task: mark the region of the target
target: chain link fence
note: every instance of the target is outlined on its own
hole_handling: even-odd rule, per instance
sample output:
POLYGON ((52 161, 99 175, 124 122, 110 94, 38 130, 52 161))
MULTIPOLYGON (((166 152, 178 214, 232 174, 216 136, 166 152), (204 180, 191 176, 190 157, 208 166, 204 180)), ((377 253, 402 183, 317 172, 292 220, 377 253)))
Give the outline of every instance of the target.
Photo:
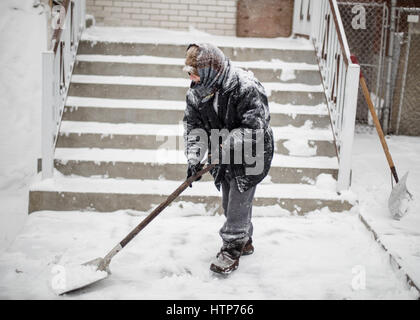
MULTIPOLYGON (((351 53, 357 56, 363 73, 371 93, 372 100, 379 117, 384 106, 386 85, 385 73, 386 49, 386 42, 388 30, 387 25, 389 14, 389 10, 385 3, 339 2, 339 8, 348 40, 351 53)), ((356 118, 359 125, 358 129, 363 128, 363 125, 371 126, 373 123, 363 94, 361 88, 359 88, 357 113, 356 118)))
POLYGON ((396 24, 394 36, 394 44, 392 82, 393 86, 390 128, 390 132, 397 134, 420 136, 420 36, 420 8, 396 8, 396 24))
MULTIPOLYGON (((379 118, 386 133, 413 135, 420 135, 420 20, 420 8, 395 7, 395 18, 392 19, 392 9, 387 1, 366 1, 340 1, 338 5, 348 40, 351 53, 357 56, 371 94, 372 100, 379 118), (392 62, 390 65, 388 56, 391 36, 393 40, 392 62), (389 74, 388 67, 392 68, 389 74), (395 27, 391 28, 393 22, 395 27)), ((358 132, 373 131, 373 122, 363 95, 359 88, 357 113, 356 118, 358 132)))

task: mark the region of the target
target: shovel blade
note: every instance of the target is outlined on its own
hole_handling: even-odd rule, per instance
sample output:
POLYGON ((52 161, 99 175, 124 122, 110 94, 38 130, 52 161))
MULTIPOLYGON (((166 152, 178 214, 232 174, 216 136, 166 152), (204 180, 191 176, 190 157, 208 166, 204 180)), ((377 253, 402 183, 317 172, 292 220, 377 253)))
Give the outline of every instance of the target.
POLYGON ((105 262, 103 258, 97 258, 81 265, 75 266, 63 266, 65 271, 65 276, 59 287, 53 288, 56 294, 61 295, 79 290, 95 283, 108 277, 110 273, 108 266, 105 262))
POLYGON ((408 171, 402 178, 394 187, 391 193, 390 197, 388 201, 388 206, 391 214, 394 219, 399 220, 407 214, 409 210, 409 204, 412 199, 412 195, 407 189, 406 183, 408 175, 408 171))

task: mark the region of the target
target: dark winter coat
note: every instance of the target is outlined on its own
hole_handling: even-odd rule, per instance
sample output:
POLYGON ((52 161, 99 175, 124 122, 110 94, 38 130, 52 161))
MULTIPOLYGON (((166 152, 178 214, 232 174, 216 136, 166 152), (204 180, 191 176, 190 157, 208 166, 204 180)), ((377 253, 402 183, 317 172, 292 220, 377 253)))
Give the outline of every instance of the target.
MULTIPOLYGON (((233 67, 228 59, 220 54, 220 49, 215 60, 219 59, 216 67, 224 66, 219 70, 204 70, 199 68, 200 83, 213 83, 211 87, 203 88, 196 83, 192 82, 186 98, 187 105, 184 116, 184 135, 187 158, 199 147, 211 150, 210 141, 211 129, 226 129, 230 132, 227 139, 223 143, 223 152, 231 152, 230 163, 218 165, 211 172, 215 180, 215 186, 219 189, 227 168, 231 176, 236 180, 238 188, 242 193, 262 181, 267 174, 270 168, 274 150, 273 133, 269 124, 270 116, 267 97, 264 89, 259 81, 249 72, 233 67), (264 167, 261 173, 254 175, 246 175, 246 168, 254 167, 243 160, 241 164, 234 164, 234 157, 233 153, 234 147, 238 143, 244 145, 252 143, 254 151, 257 136, 253 135, 252 140, 244 141, 251 136, 243 134, 246 130, 255 132, 256 129, 263 129, 264 154, 252 154, 264 162, 264 167), (209 137, 209 146, 204 146, 202 141, 197 141, 196 137, 190 134, 193 129, 204 129, 209 137), (216 91, 218 96, 218 113, 213 107, 216 91), (213 76, 218 75, 217 79, 207 79, 207 75, 213 76), (231 130, 240 128, 235 133, 231 130)), ((215 48, 210 45, 211 51, 215 48)), ((189 162, 195 160, 188 158, 189 162)), ((214 60, 210 63, 215 65, 214 60)))

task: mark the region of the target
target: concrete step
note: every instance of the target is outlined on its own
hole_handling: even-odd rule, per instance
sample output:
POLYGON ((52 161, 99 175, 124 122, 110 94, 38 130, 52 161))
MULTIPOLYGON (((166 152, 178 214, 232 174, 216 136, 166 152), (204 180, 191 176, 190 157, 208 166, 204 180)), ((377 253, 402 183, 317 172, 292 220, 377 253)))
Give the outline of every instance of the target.
MULTIPOLYGON (((126 57, 122 56, 94 55, 79 55, 77 58, 74 74, 89 75, 121 76, 144 77, 166 77, 181 78, 186 77, 186 73, 181 69, 184 65, 184 59, 170 58, 165 58, 146 56, 130 56, 126 57)), ((233 65, 252 71, 259 81, 264 82, 300 83, 311 85, 317 85, 321 84, 321 79, 318 66, 304 63, 286 63, 278 61, 266 62, 257 61, 253 62, 246 62, 232 61, 233 65)))
MULTIPOLYGON (((85 121, 96 122, 119 123, 127 123, 176 124, 183 120, 184 110, 166 110, 160 113, 155 110, 145 109, 104 108, 98 107, 74 107, 66 106, 64 110, 63 117, 63 121, 85 121)), ((330 125, 330 119, 328 115, 310 114, 298 114, 276 113, 271 113, 270 125, 275 126, 283 126, 290 125, 296 127, 303 126, 307 121, 311 121, 313 128, 328 128, 330 125)))
MULTIPOLYGON (((182 150, 151 150, 78 148, 57 148, 55 152, 55 166, 63 175, 75 175, 87 177, 98 176, 109 178, 142 179, 156 179, 181 180, 185 178, 186 170, 186 159, 182 150)), ((272 183, 314 184, 319 174, 330 174, 337 180, 338 167, 337 158, 321 157, 298 157, 275 154, 272 163, 269 175, 272 183)), ((211 180, 209 174, 206 179, 211 180)))
MULTIPOLYGON (((128 100, 84 98, 76 97, 68 97, 63 116, 63 121, 85 121, 96 122, 119 123, 177 124, 183 119, 185 106, 185 101, 143 100, 128 100)), ((289 125, 297 127, 303 126, 307 121, 311 122, 313 128, 330 128, 330 120, 326 106, 323 104, 316 106, 305 106, 283 105, 274 103, 270 103, 271 118, 270 123, 273 126, 285 126, 289 125)))
MULTIPOLYGON (((270 101, 271 123, 275 139, 275 154, 268 177, 258 186, 254 202, 255 206, 271 206, 280 212, 283 208, 298 215, 326 207, 335 212, 350 210, 353 200, 337 194, 334 185, 337 178, 338 165, 328 112, 312 42, 304 39, 267 39, 206 36, 202 34, 135 28, 117 28, 95 27, 84 31, 79 47, 76 66, 71 81, 55 154, 55 177, 35 183, 30 189, 29 212, 44 210, 93 210, 104 212, 127 209, 145 211, 151 210, 165 200, 185 179, 186 167, 183 151, 183 131, 182 122, 185 106, 185 94, 191 82, 182 71, 187 43, 211 42, 223 50, 235 65, 250 70, 262 81, 270 101)), ((205 204, 206 208, 221 213, 221 195, 216 189, 210 175, 186 190, 176 201, 181 207, 184 201, 205 204)))
MULTIPOLYGON (((134 56, 142 55, 160 57, 185 58, 187 44, 144 43, 136 43, 110 42, 98 40, 93 41, 83 40, 79 43, 78 55, 111 55, 134 56)), ((286 62, 290 62, 316 64, 316 58, 314 53, 314 49, 306 46, 301 49, 295 46, 280 48, 263 48, 247 47, 219 46, 226 56, 235 61, 251 61, 262 60, 269 61, 275 59, 286 62)))
MULTIPOLYGON (((98 148, 102 149, 106 148, 123 149, 156 149, 172 145, 178 149, 182 150, 184 144, 181 136, 175 139, 166 137, 160 138, 150 135, 126 135, 118 134, 106 135, 99 133, 60 133, 57 143, 57 148, 98 148)), ((334 141, 328 141, 307 139, 298 140, 299 147, 307 150, 311 150, 314 156, 319 156, 332 157, 336 156, 336 151, 334 141)), ((276 139, 275 144, 276 153, 284 155, 289 155, 294 154, 290 149, 289 144, 296 143, 296 140, 282 139, 276 139)))
MULTIPOLYGON (((76 210, 92 210, 102 212, 109 212, 119 210, 132 210, 147 211, 153 209, 167 198, 182 182, 165 180, 159 181, 153 180, 103 179, 81 178, 67 178, 55 177, 33 184, 30 189, 29 212, 45 210, 65 211, 76 210)), ((273 211, 284 209, 298 214, 302 214, 327 207, 334 212, 339 212, 351 209, 353 200, 339 195, 334 191, 322 189, 315 186, 305 185, 262 183, 257 187, 254 202, 254 206, 273 206, 273 211)), ((181 206, 183 201, 205 204, 207 210, 214 210, 221 213, 221 195, 210 181, 201 181, 193 184, 193 188, 187 188, 174 202, 181 206)))
MULTIPOLYGON (((72 96, 98 98, 121 99, 174 100, 185 101, 186 92, 191 82, 187 79, 178 78, 148 77, 89 76, 87 75, 74 75, 67 95, 72 96)), ((326 102, 322 86, 318 85, 314 86, 299 84, 283 84, 275 82, 263 82, 270 102, 285 104, 302 105, 318 105, 326 102)))
MULTIPOLYGON (((184 150, 183 133, 183 125, 142 124, 118 124, 78 121, 63 121, 57 143, 57 148, 98 148, 103 149, 107 148, 118 149, 155 149, 184 150)), ((296 128, 298 127, 286 126, 288 127, 273 127, 275 142, 275 152, 284 155, 304 156, 308 155, 315 156, 335 157, 336 153, 335 146, 330 129, 313 129, 305 127, 296 128)))
POLYGON ((285 61, 311 60, 307 63, 315 63, 314 47, 311 41, 303 38, 243 38, 228 36, 216 36, 198 32, 173 31, 169 30, 149 28, 109 27, 93 27, 86 29, 82 36, 78 54, 140 55, 145 55, 178 58, 184 58, 188 44, 195 43, 211 43, 219 47, 231 60, 248 61, 279 59, 285 61))

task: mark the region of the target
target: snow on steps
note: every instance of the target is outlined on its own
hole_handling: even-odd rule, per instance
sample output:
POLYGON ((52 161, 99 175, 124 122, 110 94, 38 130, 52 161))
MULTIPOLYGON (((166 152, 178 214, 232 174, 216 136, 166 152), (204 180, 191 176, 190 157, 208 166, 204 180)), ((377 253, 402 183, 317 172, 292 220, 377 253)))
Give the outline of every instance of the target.
MULTIPOLYGON (((153 99, 176 100, 185 101, 185 95, 190 83, 189 78, 173 78, 161 76, 155 77, 106 76, 91 75, 76 75, 72 76, 72 80, 68 95, 73 96, 122 99, 153 99)), ((311 85, 291 83, 269 82, 263 82, 265 88, 270 102, 282 103, 285 104, 290 103, 296 105, 317 105, 325 102, 325 96, 323 92, 323 88, 321 84, 311 85)))
MULTIPOLYGON (((123 99, 106 99, 83 97, 71 97, 67 99, 63 120, 117 123, 138 123, 175 124, 182 121, 185 107, 185 101, 167 100, 123 99), (156 110, 163 110, 166 112, 156 112, 156 110)), ((270 122, 272 126, 284 126, 291 125, 297 127, 303 126, 307 121, 311 122, 313 128, 330 128, 330 120, 327 108, 325 104, 309 106, 303 105, 279 104, 271 101, 270 106, 271 120, 270 122)))
MULTIPOLYGON (((185 106, 185 95, 189 82, 179 71, 185 54, 185 44, 196 41, 189 33, 133 28, 91 28, 85 32, 79 47, 76 67, 71 83, 57 146, 55 161, 56 171, 53 179, 42 181, 33 185, 30 194, 29 212, 44 210, 93 210, 104 212, 128 209, 148 211, 159 204, 185 179, 185 158, 182 162, 180 151, 168 150, 176 155, 166 156, 164 161, 155 157, 162 140, 157 140, 159 133, 180 140, 183 131, 179 126, 185 106)), ((354 200, 349 193, 338 195, 335 191, 337 160, 329 119, 312 44, 305 39, 250 39, 212 36, 208 39, 200 33, 196 40, 215 43, 239 66, 250 69, 260 77, 269 95, 273 129, 276 140, 276 153, 269 176, 257 187, 255 206, 271 206, 301 214, 326 207, 335 212, 351 209, 354 200)), ((206 177, 176 199, 178 203, 202 203, 210 210, 221 212, 221 199, 210 178, 206 177)))
MULTIPOLYGON (((188 78, 155 77, 142 77, 120 76, 83 75, 72 75, 72 83, 95 84, 108 84, 121 85, 144 86, 152 86, 175 87, 188 88, 191 82, 188 78)), ((289 84, 277 82, 264 82, 263 85, 268 95, 273 91, 302 92, 323 92, 323 88, 321 84, 317 85, 295 84, 289 84)))
MULTIPOLYGON (((185 60, 182 58, 176 58, 145 56, 124 56, 102 55, 80 55, 77 58, 74 74, 114 76, 120 75, 129 76, 158 77, 163 74, 167 77, 181 78, 185 78, 186 73, 182 70, 185 60)), ((258 79, 262 82, 270 82, 299 83, 310 85, 317 85, 321 84, 321 80, 318 65, 314 64, 285 62, 274 59, 271 61, 232 61, 233 65, 253 72, 258 79)))
MULTIPOLYGON (((157 99, 156 100, 138 99, 107 99, 83 97, 69 96, 66 101, 66 106, 77 108, 90 107, 119 109, 142 109, 163 110, 167 111, 172 109, 184 111, 185 107, 185 101, 157 99)), ((273 102, 269 104, 271 114, 275 113, 294 114, 292 115, 300 114, 311 115, 309 114, 324 115, 328 115, 328 110, 326 104, 321 104, 312 106, 302 105, 281 104, 273 102)))
MULTIPOLYGON (((96 148, 127 149, 166 149, 170 150, 174 149, 183 150, 183 127, 178 124, 169 125, 148 123, 149 124, 129 123, 112 123, 80 121, 62 121, 60 134, 57 143, 57 148, 96 148)), ((286 127, 273 127, 275 142, 275 152, 279 154, 299 156, 313 156, 336 157, 336 150, 331 131, 327 129, 313 129, 309 127, 295 127, 290 125, 286 127)))
MULTIPOLYGON (((105 135, 113 135, 117 134, 128 135, 134 134, 141 135, 149 135, 158 136, 162 135, 169 136, 182 136, 184 131, 182 123, 173 125, 169 124, 159 124, 115 123, 92 122, 82 121, 62 121, 60 131, 62 134, 75 133, 99 133, 105 135)), ((285 127, 272 127, 275 140, 283 139, 302 138, 320 140, 333 140, 333 136, 331 131, 326 129, 313 129, 307 126, 298 128, 291 126, 285 127)))
POLYGON ((164 29, 154 28, 122 27, 115 28, 111 27, 96 26, 86 29, 82 36, 82 40, 96 42, 101 41, 109 43, 128 43, 132 44, 136 43, 151 44, 155 45, 162 44, 171 44, 183 46, 193 43, 201 43, 210 42, 219 47, 241 48, 246 49, 252 48, 259 49, 299 50, 313 52, 314 48, 311 42, 302 38, 249 38, 229 36, 221 36, 211 35, 197 30, 191 31, 177 31, 164 29))
MULTIPOLYGON (((115 63, 138 64, 165 65, 173 65, 183 67, 185 60, 184 58, 180 58, 162 57, 142 55, 127 56, 115 55, 105 55, 83 54, 77 55, 77 62, 100 62, 115 63)), ((242 68, 248 69, 250 68, 257 69, 280 70, 278 69, 309 71, 319 71, 319 68, 317 64, 286 62, 277 59, 273 59, 270 61, 259 60, 255 61, 232 61, 232 65, 242 68)))
MULTIPOLYGON (((149 150, 133 149, 129 150, 125 149, 105 149, 83 148, 57 148, 55 151, 55 158, 65 161, 71 160, 75 160, 103 162, 103 161, 110 162, 141 162, 161 164, 185 164, 186 160, 183 150, 149 150)), ((283 167, 294 168, 298 167, 305 168, 314 168, 337 169, 338 165, 337 159, 332 157, 297 157, 280 155, 275 153, 272 162, 272 167, 283 167)))
MULTIPOLYGON (((62 174, 69 175, 73 174, 86 177, 97 176, 111 178, 140 179, 158 179, 181 180, 185 178, 186 166, 186 159, 182 150, 147 150, 74 148, 57 148, 55 154, 55 166, 62 174)), ((337 159, 333 157, 297 157, 275 154, 269 174, 273 183, 294 183, 313 184, 320 174, 328 174, 337 179, 338 169, 337 159)), ((205 175, 206 180, 211 180, 211 175, 205 175)))
POLYGON ((88 29, 83 33, 78 52, 80 54, 98 54, 131 56, 136 55, 143 55, 163 57, 183 58, 185 55, 186 46, 191 43, 201 43, 210 42, 221 48, 223 52, 233 60, 242 61, 269 60, 276 59, 288 62, 294 62, 316 64, 313 45, 309 40, 303 39, 281 38, 270 39, 254 38, 244 38, 220 36, 215 36, 199 32, 191 32, 173 31, 149 28, 131 28, 93 27, 88 29))
MULTIPOLYGON (((31 186, 30 195, 29 213, 42 210, 93 210, 101 212, 106 212, 127 209, 145 211, 150 210, 165 200, 168 195, 181 185, 183 181, 112 179, 98 179, 77 177, 67 178, 60 177, 56 174, 54 178, 39 182, 31 186)), ((333 212, 346 210, 350 209, 355 200, 350 192, 339 195, 333 190, 334 179, 326 182, 322 178, 318 186, 313 186, 297 184, 282 184, 262 183, 257 187, 255 199, 255 206, 273 206, 277 205, 281 208, 299 214, 310 212, 327 206, 333 212)), ((194 188, 187 188, 177 199, 175 203, 184 201, 205 204, 207 210, 211 210, 221 212, 220 199, 221 195, 214 186, 213 182, 200 181, 194 184, 194 188)))

